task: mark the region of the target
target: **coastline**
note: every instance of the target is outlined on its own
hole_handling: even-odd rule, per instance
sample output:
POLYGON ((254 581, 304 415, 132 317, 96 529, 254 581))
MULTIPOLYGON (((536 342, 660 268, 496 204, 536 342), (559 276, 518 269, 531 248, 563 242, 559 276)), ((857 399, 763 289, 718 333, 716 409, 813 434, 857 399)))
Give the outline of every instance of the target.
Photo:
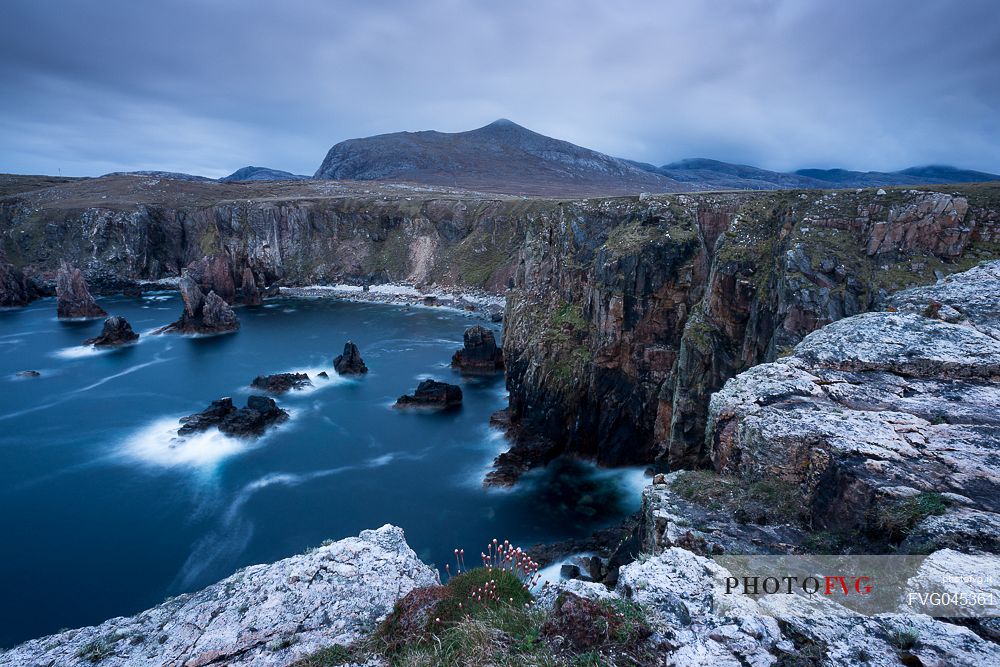
POLYGON ((278 291, 278 295, 299 298, 328 298, 354 302, 443 308, 477 315, 494 322, 502 321, 507 297, 483 291, 451 288, 420 289, 407 283, 380 283, 365 288, 357 285, 341 284, 289 287, 281 286, 278 291))

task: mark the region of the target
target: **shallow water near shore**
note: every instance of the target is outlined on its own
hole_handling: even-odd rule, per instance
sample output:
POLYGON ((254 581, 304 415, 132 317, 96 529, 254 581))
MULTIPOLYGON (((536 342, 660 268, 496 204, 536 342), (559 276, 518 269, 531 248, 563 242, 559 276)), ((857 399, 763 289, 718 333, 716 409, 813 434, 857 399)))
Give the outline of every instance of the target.
POLYGON ((638 509, 639 470, 607 471, 565 461, 528 475, 514 490, 486 490, 480 483, 492 459, 506 444, 488 425, 489 415, 507 403, 503 378, 462 378, 447 366, 452 353, 461 346, 463 329, 481 321, 452 310, 344 302, 330 299, 279 299, 256 309, 239 309, 242 331, 225 337, 195 338, 147 333, 175 319, 182 307, 175 293, 99 300, 109 313, 125 316, 142 337, 136 346, 99 352, 80 343, 99 332, 103 321, 62 323, 55 319, 55 301, 46 298, 23 309, 0 311, 0 530, 4 547, 0 557, 0 647, 65 628, 97 623, 114 616, 133 614, 178 593, 204 587, 246 565, 273 561, 389 522, 402 526, 412 547, 425 562, 443 565, 458 546, 475 555, 494 537, 523 545, 583 536, 638 509), (315 380, 312 388, 276 397, 292 418, 256 442, 209 432, 177 442, 178 419, 225 395, 244 405, 255 375, 304 370, 315 380), (427 376, 462 385, 464 407, 443 415, 392 410, 392 402, 427 376), (331 365, 347 338, 357 342, 371 372, 361 379, 339 378, 331 365), (40 378, 17 378, 22 370, 39 370, 40 378), (330 380, 313 377, 324 369, 330 380))

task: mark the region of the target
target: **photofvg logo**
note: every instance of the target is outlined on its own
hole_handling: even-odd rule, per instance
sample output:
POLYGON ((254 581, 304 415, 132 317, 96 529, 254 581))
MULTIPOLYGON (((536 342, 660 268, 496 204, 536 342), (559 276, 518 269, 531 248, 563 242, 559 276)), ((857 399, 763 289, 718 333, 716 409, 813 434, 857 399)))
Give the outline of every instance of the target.
POLYGON ((828 596, 868 595, 872 593, 871 576, 862 576, 827 575, 822 577, 810 576, 803 577, 793 576, 748 576, 740 577, 730 576, 725 578, 725 594, 739 593, 752 596, 764 594, 796 594, 815 595, 820 594, 828 596))
POLYGON ((990 554, 963 554, 949 550, 943 550, 927 556, 718 556, 713 559, 720 567, 716 577, 717 594, 728 596, 745 596, 759 600, 766 599, 767 606, 780 605, 784 613, 797 613, 805 615, 854 613, 870 614, 891 613, 917 613, 940 617, 1000 617, 1000 557, 990 554))

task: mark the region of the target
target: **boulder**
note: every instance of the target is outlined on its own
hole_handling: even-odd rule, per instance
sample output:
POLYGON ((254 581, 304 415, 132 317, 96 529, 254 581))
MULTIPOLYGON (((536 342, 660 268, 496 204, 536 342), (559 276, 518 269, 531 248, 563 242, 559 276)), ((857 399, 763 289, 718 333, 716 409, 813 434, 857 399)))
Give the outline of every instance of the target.
POLYGON ((368 370, 360 354, 358 347, 351 340, 345 344, 343 353, 335 358, 333 362, 334 367, 338 374, 343 375, 358 375, 367 373, 368 370))
POLYGON ((239 329, 241 323, 232 308, 226 301, 212 291, 205 297, 195 279, 186 271, 180 280, 179 287, 184 306, 180 319, 156 331, 157 334, 172 332, 196 334, 216 334, 233 332, 239 329))
POLYGON ((57 303, 57 311, 59 319, 78 319, 104 317, 108 314, 95 302, 88 289, 87 284, 81 271, 63 262, 60 267, 57 277, 56 285, 57 303))
POLYGON ((206 410, 181 419, 182 426, 178 431, 178 436, 187 436, 216 427, 224 434, 239 437, 260 437, 268 428, 288 420, 289 414, 278 406, 274 400, 265 396, 253 395, 248 398, 246 408, 236 408, 230 397, 214 400, 206 410))
POLYGON ((436 572, 418 559, 399 528, 388 525, 271 564, 250 566, 203 590, 176 596, 135 616, 113 618, 100 625, 73 630, 30 641, 0 654, 0 664, 21 667, 33 665, 136 667, 227 665, 233 667, 285 667, 297 663, 322 650, 352 644, 366 638, 374 627, 391 612, 395 603, 412 589, 434 585, 438 581, 436 572))
POLYGON ((31 299, 31 292, 30 287, 22 273, 16 269, 10 264, 0 259, 0 307, 18 307, 26 305, 31 299))
POLYGON ((395 403, 395 407, 424 407, 442 409, 453 408, 461 405, 463 396, 461 388, 455 385, 428 379, 420 382, 414 394, 401 396, 395 403))
POLYGON ((504 368, 503 353, 496 343, 493 331, 485 327, 478 325, 466 330, 464 334, 464 347, 453 355, 451 366, 458 369, 464 373, 491 373, 504 368))
POLYGON ((132 343, 139 339, 139 334, 135 333, 129 323, 125 318, 118 316, 113 316, 105 320, 101 334, 97 337, 85 340, 83 344, 104 347, 119 346, 132 343))
POLYGON ((27 378, 33 378, 40 377, 41 373, 35 370, 23 370, 25 371, 20 371, 16 373, 16 377, 27 378))
POLYGON ((253 272, 248 266, 243 271, 241 291, 243 303, 248 306, 259 306, 262 302, 262 295, 260 290, 257 285, 253 272))
POLYGON ((285 393, 293 389, 298 389, 313 385, 306 373, 283 373, 263 376, 258 376, 252 381, 251 387, 275 394, 285 393))

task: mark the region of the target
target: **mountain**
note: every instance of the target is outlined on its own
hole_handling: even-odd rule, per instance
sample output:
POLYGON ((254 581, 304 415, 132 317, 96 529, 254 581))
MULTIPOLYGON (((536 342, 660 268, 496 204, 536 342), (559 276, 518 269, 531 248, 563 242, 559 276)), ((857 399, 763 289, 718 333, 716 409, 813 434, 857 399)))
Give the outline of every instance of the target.
POLYGON ((620 159, 536 133, 508 120, 502 119, 475 130, 453 133, 430 131, 393 133, 341 142, 332 147, 314 177, 320 179, 400 181, 513 194, 563 196, 617 195, 690 190, 695 187, 656 172, 654 167, 620 159))
POLYGON ((332 147, 314 177, 320 179, 396 181, 525 195, 582 196, 637 194, 641 192, 674 192, 700 190, 818 188, 823 189, 977 182, 1000 180, 998 175, 937 165, 911 168, 894 172, 864 172, 839 169, 805 169, 794 172, 777 172, 750 166, 702 158, 687 159, 657 167, 648 164, 617 158, 534 132, 502 118, 486 126, 466 132, 448 133, 433 131, 391 133, 341 142, 332 147))
POLYGON ((247 166, 237 170, 228 176, 218 179, 223 182, 242 181, 296 180, 308 180, 310 177, 302 175, 297 175, 289 172, 263 167, 251 166, 247 166))
POLYGON ((840 169, 804 169, 793 172, 776 172, 745 165, 734 164, 703 158, 696 158, 678 161, 656 168, 657 172, 676 180, 692 184, 698 189, 729 189, 846 188, 981 182, 1000 180, 1000 175, 962 169, 941 165, 910 168, 894 172, 865 172, 840 169))

